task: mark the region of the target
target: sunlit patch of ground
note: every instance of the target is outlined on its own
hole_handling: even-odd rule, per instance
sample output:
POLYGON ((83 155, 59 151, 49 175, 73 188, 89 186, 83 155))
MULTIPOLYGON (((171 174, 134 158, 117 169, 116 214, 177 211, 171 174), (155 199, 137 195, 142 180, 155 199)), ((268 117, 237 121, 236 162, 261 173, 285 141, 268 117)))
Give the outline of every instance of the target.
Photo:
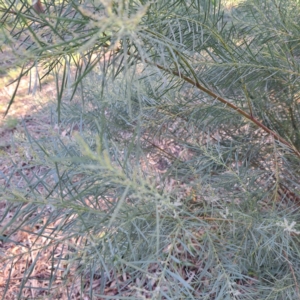
POLYGON ((232 8, 237 6, 239 4, 245 0, 224 0, 226 1, 222 1, 222 3, 226 9, 232 9, 232 8))
POLYGON ((12 104, 9 109, 7 115, 5 116, 8 106, 16 88, 17 82, 11 83, 15 79, 16 79, 19 73, 19 69, 10 70, 6 76, 2 75, 0 78, 0 113, 1 117, 0 122, 0 127, 6 124, 8 119, 16 118, 18 119, 37 111, 40 107, 40 105, 45 104, 51 99, 52 100, 55 96, 55 87, 51 82, 45 83, 41 89, 35 84, 34 73, 23 77, 20 83, 18 88, 18 92, 15 97, 12 104))
POLYGON ((30 132, 40 131, 41 125, 49 123, 49 116, 39 112, 54 99, 56 95, 55 90, 55 85, 53 81, 50 77, 45 80, 42 87, 38 86, 35 72, 31 72, 27 75, 23 77, 19 84, 15 81, 19 76, 21 69, 15 66, 16 60, 15 56, 8 50, 1 49, 0 74, 0 172, 7 166, 8 159, 13 157, 18 150, 18 145, 14 145, 18 142, 18 137, 24 134, 24 124, 30 132), (11 104, 11 99, 15 93, 15 96, 11 104), (18 92, 15 91, 18 85, 18 92))

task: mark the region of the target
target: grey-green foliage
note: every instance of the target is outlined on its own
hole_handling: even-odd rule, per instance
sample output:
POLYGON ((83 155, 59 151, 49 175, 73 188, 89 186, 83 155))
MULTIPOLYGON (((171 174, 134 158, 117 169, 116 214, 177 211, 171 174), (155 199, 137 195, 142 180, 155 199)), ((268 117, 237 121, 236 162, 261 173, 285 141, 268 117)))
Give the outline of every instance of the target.
MULTIPOLYGON (((71 292, 78 277, 83 282, 80 293, 101 300, 112 281, 116 281, 115 293, 123 299, 298 299, 300 275, 299 244, 299 86, 299 4, 295 1, 245 1, 231 7, 220 1, 159 1, 153 2, 144 1, 65 2, 61 5, 47 2, 47 14, 38 17, 26 10, 27 4, 19 11, 13 24, 6 22, 15 4, 3 2, 3 35, 25 42, 28 51, 23 52, 24 74, 35 58, 46 75, 55 73, 58 92, 58 107, 62 130, 69 129, 68 133, 39 140, 30 139, 33 168, 43 164, 46 168, 44 175, 27 179, 26 191, 15 184, 12 176, 5 179, 11 185, 1 193, 11 203, 3 217, 13 211, 12 222, 2 228, 2 240, 8 242, 12 233, 28 225, 41 223, 37 237, 48 236, 48 247, 68 247, 59 255, 53 250, 54 269, 49 279, 50 287, 61 265, 64 271, 62 277, 71 292), (69 92, 73 102, 69 102, 65 93, 69 92), (220 102, 220 96, 229 103, 220 102), (69 81, 75 76, 73 86, 69 81), (100 280, 93 290, 93 283, 100 280)), ((20 285, 20 295, 27 289, 26 282, 31 276, 28 271, 20 285)), ((12 172, 25 172, 16 165, 12 172)))

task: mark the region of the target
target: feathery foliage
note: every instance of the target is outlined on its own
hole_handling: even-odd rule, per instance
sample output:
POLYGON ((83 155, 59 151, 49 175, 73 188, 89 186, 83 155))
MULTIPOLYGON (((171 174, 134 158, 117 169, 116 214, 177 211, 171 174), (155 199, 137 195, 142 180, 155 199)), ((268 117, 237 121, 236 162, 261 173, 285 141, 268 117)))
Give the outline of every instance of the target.
POLYGON ((11 159, 11 175, 0 174, 6 182, 0 193, 7 204, 2 220, 11 215, 11 220, 1 227, 2 243, 13 243, 15 233, 24 231, 31 234, 31 245, 25 245, 22 253, 3 259, 6 284, 3 288, 3 300, 14 283, 17 298, 25 298, 35 281, 44 281, 44 288, 35 288, 35 297, 89 297, 93 299, 300 299, 299 165, 300 159, 299 72, 300 62, 299 23, 300 5, 298 1, 248 0, 231 5, 223 1, 194 0, 122 1, 45 1, 45 13, 38 15, 27 2, 1 0, 1 38, 18 59, 16 63, 22 70, 16 81, 16 91, 8 105, 10 109, 22 77, 37 68, 36 89, 46 76, 54 76, 57 89, 57 123, 61 134, 45 133, 45 138, 35 139, 27 135, 26 154, 31 158, 24 168, 11 159), (22 279, 15 284, 13 264, 22 257, 27 259, 22 279), (38 265, 47 258, 51 263, 50 270, 41 272, 38 265), (13 179, 17 172, 22 176, 22 185, 13 179), (26 174, 33 169, 31 177, 26 174))

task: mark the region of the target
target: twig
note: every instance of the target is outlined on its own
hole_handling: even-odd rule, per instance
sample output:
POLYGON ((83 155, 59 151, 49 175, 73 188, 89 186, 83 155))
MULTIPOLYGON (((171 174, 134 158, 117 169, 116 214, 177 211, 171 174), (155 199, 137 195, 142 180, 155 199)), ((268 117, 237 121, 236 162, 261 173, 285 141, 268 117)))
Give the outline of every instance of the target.
POLYGON ((201 85, 199 82, 192 79, 182 74, 177 71, 165 68, 165 67, 156 63, 151 62, 146 59, 145 60, 146 64, 147 63, 155 66, 161 70, 165 71, 178 77, 191 84, 215 99, 223 103, 227 106, 233 109, 238 113, 244 116, 244 117, 252 122, 269 134, 273 136, 274 138, 287 146, 299 157, 300 157, 300 152, 291 144, 275 132, 270 129, 263 124, 251 115, 246 112, 230 102, 201 85))
POLYGON ((288 258, 286 251, 283 251, 284 257, 285 257, 288 264, 293 277, 295 283, 295 287, 298 298, 300 300, 300 292, 298 283, 293 267, 288 258))

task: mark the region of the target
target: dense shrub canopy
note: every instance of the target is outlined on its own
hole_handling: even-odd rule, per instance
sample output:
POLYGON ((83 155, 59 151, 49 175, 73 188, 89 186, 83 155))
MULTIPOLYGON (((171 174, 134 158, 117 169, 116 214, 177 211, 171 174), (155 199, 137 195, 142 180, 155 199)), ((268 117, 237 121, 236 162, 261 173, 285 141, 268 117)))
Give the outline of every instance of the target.
MULTIPOLYGON (((8 201, 5 215, 12 212, 12 221, 1 228, 3 241, 7 243, 14 232, 40 223, 35 239, 44 238, 44 244, 34 243, 28 251, 35 254, 18 288, 19 294, 26 293, 26 282, 46 251, 50 251, 53 269, 47 279, 49 284, 39 295, 53 295, 52 281, 60 277, 61 285, 82 296, 88 295, 93 299, 101 299, 112 291, 117 299, 223 299, 300 299, 299 206, 300 119, 299 112, 300 26, 299 22, 300 8, 298 1, 259 0, 233 1, 184 0, 132 1, 55 1, 43 3, 45 12, 37 15, 28 2, 1 1, 1 39, 16 56, 16 66, 22 67, 17 83, 30 72, 36 71, 36 89, 49 75, 54 77, 57 89, 57 126, 69 134, 48 135, 38 140, 28 136, 26 150, 32 158, 28 167, 37 168, 43 164, 45 173, 28 178, 24 169, 13 163, 10 175, 3 175, 5 187, 0 188, 1 197, 8 201), (13 179, 17 171, 25 178, 26 186, 20 186, 13 179), (78 280, 82 282, 79 291, 75 287, 78 280)), ((18 85, 8 105, 9 111, 18 90, 18 85)), ((12 283, 7 275, 7 287, 12 283)))

